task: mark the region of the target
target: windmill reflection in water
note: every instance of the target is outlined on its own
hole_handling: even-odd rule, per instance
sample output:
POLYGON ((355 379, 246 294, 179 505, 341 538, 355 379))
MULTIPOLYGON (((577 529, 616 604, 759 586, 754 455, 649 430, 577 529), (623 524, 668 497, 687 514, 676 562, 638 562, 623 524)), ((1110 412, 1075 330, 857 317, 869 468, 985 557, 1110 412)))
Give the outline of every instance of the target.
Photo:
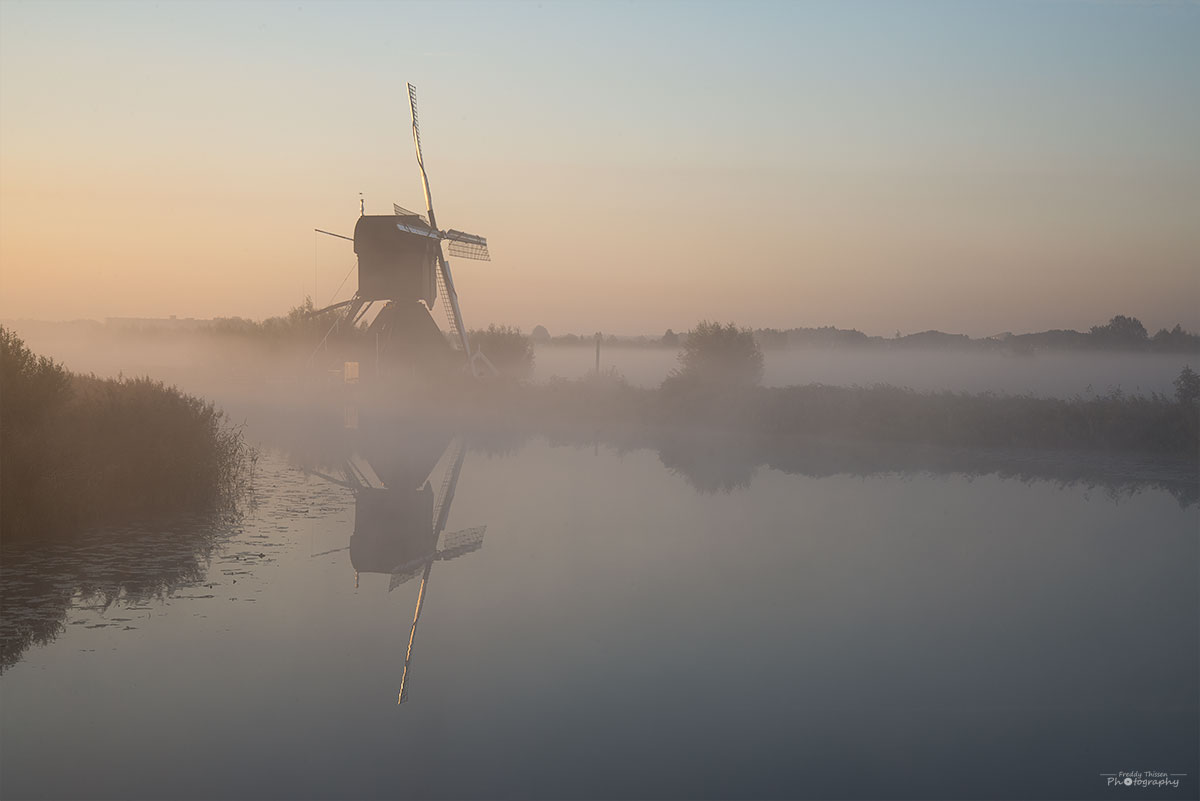
POLYGON ((478 526, 444 534, 444 530, 465 456, 463 438, 425 432, 406 439, 401 447, 386 448, 382 454, 369 456, 359 447, 343 462, 343 479, 318 473, 322 478, 352 489, 355 494, 355 523, 349 546, 315 555, 319 556, 349 549, 357 588, 360 573, 378 573, 390 575, 388 592, 420 576, 420 584, 399 689, 398 704, 407 700, 408 680, 416 634, 434 563, 458 558, 482 548, 486 526, 478 526))

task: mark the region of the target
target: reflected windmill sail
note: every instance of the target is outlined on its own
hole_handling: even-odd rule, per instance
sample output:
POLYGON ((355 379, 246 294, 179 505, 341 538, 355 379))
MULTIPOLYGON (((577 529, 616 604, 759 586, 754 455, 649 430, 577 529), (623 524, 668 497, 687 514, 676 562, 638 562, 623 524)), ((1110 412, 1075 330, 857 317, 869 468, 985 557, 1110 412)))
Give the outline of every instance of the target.
POLYGON ((355 525, 348 550, 357 576, 361 573, 389 574, 389 592, 419 576, 421 580, 400 682, 398 704, 406 700, 415 639, 434 563, 464 556, 482 548, 486 525, 444 533, 466 452, 462 439, 431 432, 411 435, 400 448, 382 447, 379 453, 367 455, 366 444, 346 460, 343 469, 346 484, 355 488, 355 525))

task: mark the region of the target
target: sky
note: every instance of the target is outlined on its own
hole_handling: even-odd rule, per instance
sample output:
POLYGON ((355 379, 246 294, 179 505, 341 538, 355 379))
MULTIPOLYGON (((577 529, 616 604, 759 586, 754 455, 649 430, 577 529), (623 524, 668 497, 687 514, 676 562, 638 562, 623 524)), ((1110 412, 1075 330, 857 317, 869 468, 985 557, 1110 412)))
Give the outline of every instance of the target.
POLYGON ((273 316, 312 295, 318 306, 354 292, 351 243, 314 234, 314 227, 351 235, 362 197, 368 214, 424 207, 404 83, 417 85, 423 146, 439 224, 488 236, 492 262, 450 261, 468 326, 494 322, 566 332, 659 333, 711 319, 775 328, 833 325, 883 335, 935 329, 977 335, 1098 325, 1117 313, 1138 316, 1148 328, 1200 324, 1200 4, 1156 2, 427 3, 0 2, 0 319, 273 316))

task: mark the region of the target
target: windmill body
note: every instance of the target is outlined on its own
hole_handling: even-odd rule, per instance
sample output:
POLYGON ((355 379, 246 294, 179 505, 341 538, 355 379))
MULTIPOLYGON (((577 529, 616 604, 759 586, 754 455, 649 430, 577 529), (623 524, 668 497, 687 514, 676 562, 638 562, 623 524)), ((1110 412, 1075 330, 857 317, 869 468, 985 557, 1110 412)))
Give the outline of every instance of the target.
POLYGON ((357 220, 354 233, 354 250, 358 258, 359 298, 365 301, 392 301, 411 304, 421 302, 429 309, 433 308, 437 293, 436 277, 438 241, 429 228, 418 216, 380 215, 364 215, 357 220))
POLYGON ((494 369, 483 354, 471 350, 453 277, 441 244, 444 240, 451 255, 474 260, 491 261, 486 238, 455 229, 438 229, 421 145, 415 86, 408 85, 416 156, 427 206, 425 217, 394 205, 394 215, 361 215, 352 238, 358 263, 358 290, 352 299, 315 311, 314 315, 337 308, 345 308, 321 344, 325 346, 336 333, 352 330, 377 301, 385 304, 367 331, 390 351, 401 351, 424 346, 445 347, 446 341, 430 313, 441 296, 451 343, 458 348, 467 368, 475 375, 494 369))

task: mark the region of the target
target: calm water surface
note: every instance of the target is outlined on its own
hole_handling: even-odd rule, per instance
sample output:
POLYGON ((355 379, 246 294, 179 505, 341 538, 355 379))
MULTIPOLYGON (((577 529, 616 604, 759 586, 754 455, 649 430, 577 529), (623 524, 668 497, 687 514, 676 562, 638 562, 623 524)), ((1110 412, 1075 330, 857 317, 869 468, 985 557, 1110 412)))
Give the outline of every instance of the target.
POLYGON ((98 532, 51 552, 6 551, 2 576, 7 671, 0 680, 0 788, 4 797, 205 798, 442 797, 1195 798, 1198 767, 1198 510, 1157 489, 1120 496, 1084 487, 956 475, 796 476, 759 468, 746 488, 702 494, 648 451, 553 447, 538 439, 491 456, 456 440, 422 458, 356 462, 358 480, 400 486, 398 493, 354 492, 268 456, 257 483, 255 504, 241 518, 183 521, 142 531, 98 532), (1127 770, 1188 774, 1178 789, 1138 794, 1106 788, 1104 774, 1127 770), (415 637, 411 629, 422 584, 423 600, 415 637))

